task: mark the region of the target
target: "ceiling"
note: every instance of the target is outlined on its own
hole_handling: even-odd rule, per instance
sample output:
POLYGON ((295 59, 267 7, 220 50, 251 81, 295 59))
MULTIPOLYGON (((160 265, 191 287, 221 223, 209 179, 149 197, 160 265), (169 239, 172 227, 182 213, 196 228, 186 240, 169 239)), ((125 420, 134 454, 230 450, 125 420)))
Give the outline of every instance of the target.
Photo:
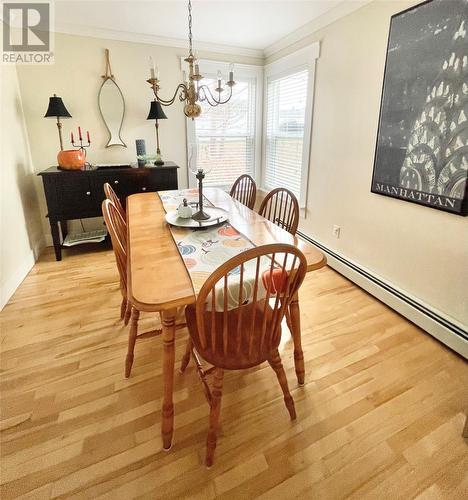
MULTIPOLYGON (((349 0, 310 0, 306 1, 292 0, 193 0, 193 36, 195 49, 198 41, 200 48, 207 43, 262 51, 286 36, 349 0)), ((85 34, 92 30, 120 32, 124 36, 128 34, 136 34, 162 38, 187 40, 188 23, 187 18, 187 2, 183 0, 122 1, 116 0, 55 0, 55 23, 58 31, 77 31, 81 28, 85 34)))

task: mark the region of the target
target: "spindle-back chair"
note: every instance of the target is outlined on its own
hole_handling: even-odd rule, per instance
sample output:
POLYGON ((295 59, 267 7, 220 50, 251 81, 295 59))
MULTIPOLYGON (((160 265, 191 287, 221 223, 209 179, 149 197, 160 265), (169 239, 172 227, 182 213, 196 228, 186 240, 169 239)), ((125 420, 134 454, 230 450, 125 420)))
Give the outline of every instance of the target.
POLYGON ((232 187, 230 192, 230 196, 249 208, 253 210, 256 200, 256 184, 254 180, 250 175, 244 174, 237 178, 232 187))
POLYGON ((112 245, 120 278, 120 287, 122 295, 121 312, 121 317, 127 325, 130 318, 131 309, 129 307, 127 299, 127 227, 125 219, 118 208, 113 201, 108 198, 102 202, 102 210, 104 219, 111 238, 112 245))
POLYGON ((119 198, 110 184, 106 182, 104 185, 104 191, 106 198, 107 199, 111 201, 115 206, 119 212, 124 221, 126 220, 126 212, 119 198))
POLYGON ((294 235, 295 235, 298 227, 299 219, 299 204, 295 195, 289 190, 285 188, 276 188, 267 194, 260 206, 259 213, 261 215, 280 227, 294 235))
MULTIPOLYGON (((261 215, 292 234, 295 235, 298 227, 299 219, 299 204, 295 195, 289 190, 285 188, 276 188, 267 194, 260 206, 259 213, 261 215)), ((292 333, 292 323, 290 306, 286 310, 286 321, 289 329, 292 333)))
MULTIPOLYGON (((210 407, 210 420, 207 441, 206 466, 212 466, 217 437, 218 423, 220 411, 224 369, 237 370, 249 368, 268 361, 275 372, 283 392, 285 404, 292 420, 296 418, 294 402, 290 393, 278 349, 281 338, 281 322, 292 298, 297 292, 305 276, 307 265, 306 259, 300 250, 289 244, 271 244, 254 248, 230 259, 211 274, 200 290, 196 303, 186 307, 186 318, 193 347, 193 357, 203 383, 210 407), (213 390, 208 387, 206 375, 210 372, 214 373, 213 390), (214 367, 204 373, 199 356, 214 367)), ((185 369, 186 363, 180 368, 185 369)))
POLYGON ((102 212, 108 230, 111 237, 112 245, 120 278, 120 287, 122 295, 121 312, 121 317, 127 326, 131 316, 131 325, 129 333, 128 347, 125 364, 125 378, 130 376, 134 358, 134 350, 136 339, 142 337, 149 337, 161 334, 161 329, 154 330, 138 335, 138 323, 140 315, 140 311, 128 301, 127 294, 127 225, 119 210, 111 200, 107 199, 102 202, 102 212))

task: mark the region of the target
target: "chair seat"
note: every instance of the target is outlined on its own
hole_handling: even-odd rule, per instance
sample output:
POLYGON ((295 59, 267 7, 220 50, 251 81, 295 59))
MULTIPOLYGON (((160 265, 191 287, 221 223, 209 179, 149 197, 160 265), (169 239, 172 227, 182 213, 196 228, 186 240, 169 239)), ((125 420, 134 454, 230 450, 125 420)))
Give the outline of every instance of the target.
MULTIPOLYGON (((270 321, 273 311, 269 304, 265 305, 265 300, 252 304, 246 305, 226 313, 227 331, 227 352, 223 353, 224 317, 224 312, 215 312, 215 348, 201 348, 196 320, 196 314, 195 305, 188 305, 185 310, 187 325, 196 350, 203 353, 202 357, 210 364, 224 369, 235 370, 250 368, 266 361, 271 357, 272 350, 278 347, 281 337, 281 325, 278 332, 276 343, 272 346, 261 345, 261 334, 265 310, 267 325, 270 321), (245 335, 240 336, 244 340, 239 343, 239 333, 243 330, 251 328, 252 320, 254 320, 254 333, 251 337, 253 346, 249 346, 245 335), (239 317, 241 322, 239 331, 239 317)), ((209 333, 207 338, 211 338, 212 312, 207 310, 204 314, 205 330, 209 333)))

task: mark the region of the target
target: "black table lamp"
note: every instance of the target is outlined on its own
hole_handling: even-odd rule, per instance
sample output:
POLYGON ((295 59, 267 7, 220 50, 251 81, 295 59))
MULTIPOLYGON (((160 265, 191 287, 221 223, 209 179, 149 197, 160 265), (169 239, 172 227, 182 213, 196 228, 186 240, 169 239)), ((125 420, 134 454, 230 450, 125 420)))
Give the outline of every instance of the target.
POLYGON ((156 123, 155 122, 157 144, 157 148, 156 161, 153 163, 158 166, 164 165, 164 162, 162 161, 160 149, 159 144, 159 139, 158 126, 159 128, 158 120, 163 119, 168 119, 164 112, 160 103, 160 102, 155 99, 151 103, 150 110, 147 119, 155 119, 156 123))
POLYGON ((56 117, 57 121, 57 125, 59 136, 60 146, 60 150, 63 150, 62 130, 62 123, 60 122, 60 118, 71 118, 70 114, 66 108, 61 98, 55 94, 49 98, 49 103, 47 111, 44 116, 49 118, 56 117))

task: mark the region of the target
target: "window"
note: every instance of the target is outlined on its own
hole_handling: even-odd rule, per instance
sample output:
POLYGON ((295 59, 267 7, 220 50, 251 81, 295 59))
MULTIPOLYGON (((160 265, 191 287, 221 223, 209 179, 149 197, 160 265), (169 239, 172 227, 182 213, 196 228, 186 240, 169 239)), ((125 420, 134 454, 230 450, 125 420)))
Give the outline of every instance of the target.
MULTIPOLYGON (((201 116, 193 120, 187 120, 187 143, 189 170, 189 186, 196 187, 196 179, 190 171, 201 167, 208 171, 203 184, 228 189, 241 174, 250 174, 255 178, 258 186, 268 191, 277 187, 287 187, 298 197, 301 209, 306 206, 315 72, 315 62, 319 56, 320 44, 317 42, 263 67, 236 64, 234 74, 237 83, 233 90, 233 95, 229 103, 216 107, 203 103, 201 116), (262 123, 262 103, 264 111, 262 123)), ((200 71, 204 76, 203 83, 214 89, 218 68, 226 75, 230 64, 201 60, 200 71)))
MULTIPOLYGON (((258 68, 245 71, 235 65, 234 72, 236 82, 231 100, 226 104, 214 108, 205 102, 200 103, 202 108, 201 116, 193 120, 188 120, 188 141, 189 167, 193 170, 197 168, 203 168, 209 172, 204 181, 204 185, 221 187, 228 189, 241 174, 249 174, 255 177, 260 163, 260 149, 257 145, 258 120, 261 114, 261 102, 258 97, 258 68)), ((211 66, 216 67, 221 66, 200 61, 200 71, 204 76, 202 83, 214 89, 216 85, 216 73, 209 73, 211 66)), ((189 172, 189 184, 194 186, 195 180, 193 174, 189 172)))
POLYGON ((278 187, 288 187, 299 199, 300 195, 302 163, 303 157, 304 131, 309 73, 307 69, 282 77, 269 80, 267 84, 266 111, 266 140, 265 177, 264 186, 269 190, 278 187))
POLYGON ((312 121, 313 87, 314 83, 315 61, 319 54, 319 44, 315 44, 268 65, 265 70, 266 76, 265 95, 264 148, 262 187, 267 191, 279 187, 285 187, 291 190, 297 197, 302 209, 306 204, 309 163, 310 141, 312 121))

